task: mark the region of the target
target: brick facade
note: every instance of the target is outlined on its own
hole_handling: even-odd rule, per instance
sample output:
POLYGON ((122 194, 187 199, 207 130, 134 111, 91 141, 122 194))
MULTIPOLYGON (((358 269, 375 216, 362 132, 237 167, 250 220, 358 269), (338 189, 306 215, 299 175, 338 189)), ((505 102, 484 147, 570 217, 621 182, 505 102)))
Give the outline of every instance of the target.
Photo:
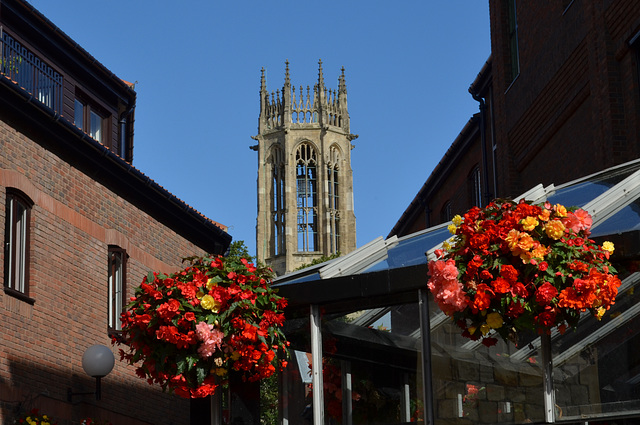
MULTIPOLYGON (((59 425, 77 424, 85 417, 108 419, 114 424, 186 424, 190 421, 189 402, 167 394, 136 376, 135 369, 119 362, 117 347, 111 347, 117 359, 114 370, 102 380, 102 401, 96 401, 92 395, 77 395, 68 403, 66 391, 87 392, 95 390, 95 380, 86 375, 80 364, 84 350, 94 344, 112 345, 108 330, 108 249, 113 244, 127 253, 125 292, 128 300, 148 271, 172 272, 182 268, 182 257, 209 253, 222 254, 231 240, 223 228, 186 205, 131 166, 132 151, 123 159, 77 128, 65 116, 45 107, 7 77, 0 75, 0 206, 1 240, 7 242, 7 191, 20 191, 33 202, 29 223, 28 298, 21 297, 7 290, 5 261, 7 250, 0 251, 0 275, 5 291, 0 292, 0 421, 8 424, 20 410, 36 408, 56 418, 59 425)), ((4 17, 24 10, 24 4, 19 1, 3 4, 4 17)), ((134 94, 124 85, 108 80, 103 82, 115 92, 134 94)), ((36 12, 28 12, 27 19, 46 23, 46 19, 36 12)), ((105 72, 100 65, 85 65, 99 77, 105 72)), ((69 42, 63 37, 58 43, 69 42)))

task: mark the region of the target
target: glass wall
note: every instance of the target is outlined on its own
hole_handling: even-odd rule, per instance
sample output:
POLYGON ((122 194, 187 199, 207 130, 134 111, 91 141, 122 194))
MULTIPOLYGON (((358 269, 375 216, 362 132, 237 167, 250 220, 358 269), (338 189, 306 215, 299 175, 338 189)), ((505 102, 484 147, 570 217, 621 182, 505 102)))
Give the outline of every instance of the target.
MULTIPOLYGON (((321 322, 322 340, 322 371, 325 424, 396 424, 423 421, 424 407, 422 401, 422 365, 419 315, 417 304, 403 304, 370 309, 323 314, 321 322)), ((292 424, 313 424, 312 379, 312 360, 309 337, 309 321, 302 319, 288 325, 287 334, 292 343, 291 361, 283 377, 283 419, 292 424)))

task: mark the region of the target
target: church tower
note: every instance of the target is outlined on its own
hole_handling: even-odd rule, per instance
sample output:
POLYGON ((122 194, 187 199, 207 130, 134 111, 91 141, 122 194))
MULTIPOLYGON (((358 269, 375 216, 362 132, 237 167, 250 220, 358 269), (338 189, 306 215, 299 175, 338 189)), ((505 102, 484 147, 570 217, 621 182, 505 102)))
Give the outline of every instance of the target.
POLYGON ((344 254, 356 249, 356 237, 351 160, 352 141, 358 136, 351 133, 347 105, 347 93, 344 69, 338 79, 338 91, 325 87, 321 60, 319 63, 318 79, 313 88, 300 86, 298 91, 291 83, 288 60, 282 90, 268 93, 264 68, 261 77, 258 135, 252 138, 258 142, 252 149, 258 151, 258 190, 257 243, 256 247, 258 260, 270 266, 280 276, 318 258, 339 252, 344 254))

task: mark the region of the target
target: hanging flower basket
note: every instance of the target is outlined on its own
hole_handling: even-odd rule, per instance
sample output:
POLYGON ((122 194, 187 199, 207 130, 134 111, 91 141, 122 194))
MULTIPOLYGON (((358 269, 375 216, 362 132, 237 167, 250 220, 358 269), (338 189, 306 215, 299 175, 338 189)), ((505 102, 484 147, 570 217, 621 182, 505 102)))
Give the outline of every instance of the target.
POLYGON ((547 334, 555 327, 563 334, 567 328, 576 328, 582 312, 588 311, 599 320, 615 301, 620 281, 608 260, 614 249, 612 242, 606 242, 599 246, 589 238, 592 217, 583 209, 567 210, 563 205, 534 205, 523 200, 518 203, 505 200, 496 200, 483 209, 474 206, 462 217, 456 216, 448 229, 455 235, 435 252, 436 259, 429 262, 429 277, 428 286, 441 310, 453 319, 462 330, 463 335, 473 340, 481 339, 488 347, 497 343, 496 334, 506 340, 517 342, 518 331, 529 330, 547 334))
POLYGON ((218 385, 227 385, 229 372, 236 371, 245 381, 254 382, 272 375, 276 369, 286 367, 286 360, 278 358, 278 354, 286 354, 288 343, 280 328, 284 322, 283 310, 287 303, 269 284, 270 270, 257 268, 245 259, 238 260, 219 257, 189 258, 190 265, 181 271, 170 275, 150 273, 136 290, 126 311, 122 316, 122 336, 114 343, 126 345, 126 350, 120 350, 121 360, 137 366, 137 374, 152 384, 156 383, 184 398, 199 398, 214 394, 218 385))

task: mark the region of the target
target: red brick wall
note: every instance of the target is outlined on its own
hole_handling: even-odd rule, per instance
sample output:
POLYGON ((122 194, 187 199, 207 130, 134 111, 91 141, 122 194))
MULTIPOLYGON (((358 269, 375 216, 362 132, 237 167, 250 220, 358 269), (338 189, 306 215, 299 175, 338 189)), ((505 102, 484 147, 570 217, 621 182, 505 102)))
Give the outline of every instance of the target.
POLYGON ((564 10, 561 2, 547 0, 540 2, 517 1, 518 41, 521 74, 512 82, 508 80, 505 59, 508 55, 506 41, 503 1, 489 2, 491 25, 496 134, 499 178, 502 183, 500 196, 514 196, 538 183, 561 183, 638 157, 640 144, 638 75, 635 54, 628 46, 629 39, 640 30, 640 3, 631 0, 611 2, 579 1, 564 10))
MULTIPOLYGON (((30 294, 35 300, 34 306, 0 291, 0 422, 9 418, 17 403, 25 400, 57 417, 60 425, 78 423, 81 414, 109 418, 115 424, 188 424, 188 403, 175 397, 162 394, 159 389, 136 377, 134 370, 117 361, 114 371, 102 381, 103 399, 98 403, 90 396, 78 396, 71 405, 66 402, 67 388, 72 388, 75 392, 94 391, 94 381, 85 374, 81 366, 81 357, 86 347, 97 343, 110 346, 107 330, 107 255, 109 243, 125 248, 129 256, 127 268, 127 293, 129 297, 148 270, 171 272, 181 268, 181 258, 192 255, 203 255, 203 251, 123 198, 7 124, 0 121, 0 224, 0 239, 4 240, 6 187, 19 188, 34 201, 31 224, 30 294)), ((0 255, 0 267, 4 267, 4 251, 0 255)), ((3 269, 0 278, 5 279, 3 269)))

